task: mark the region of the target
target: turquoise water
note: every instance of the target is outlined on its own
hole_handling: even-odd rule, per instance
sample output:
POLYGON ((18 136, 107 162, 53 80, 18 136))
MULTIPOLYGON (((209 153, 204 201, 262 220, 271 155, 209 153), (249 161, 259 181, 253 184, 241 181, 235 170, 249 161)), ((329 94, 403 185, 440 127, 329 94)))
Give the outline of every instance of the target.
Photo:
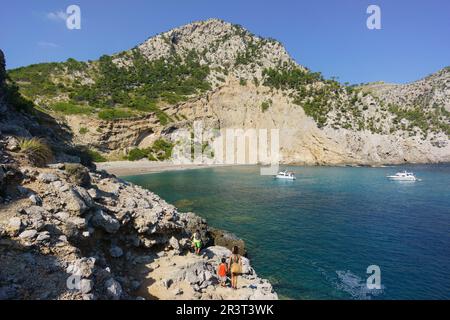
POLYGON ((302 299, 450 299, 450 165, 429 165, 384 168, 288 167, 297 174, 297 181, 282 181, 259 175, 259 167, 253 166, 213 168, 170 172, 129 177, 125 179, 152 190, 168 201, 178 206, 181 211, 193 211, 206 218, 211 225, 231 231, 246 241, 252 263, 259 275, 270 280, 281 298, 302 299), (368 290, 366 286, 366 270, 369 265, 378 265, 381 270, 381 290, 368 290), (411 169, 423 181, 413 182, 390 182, 384 177, 401 169, 411 169))

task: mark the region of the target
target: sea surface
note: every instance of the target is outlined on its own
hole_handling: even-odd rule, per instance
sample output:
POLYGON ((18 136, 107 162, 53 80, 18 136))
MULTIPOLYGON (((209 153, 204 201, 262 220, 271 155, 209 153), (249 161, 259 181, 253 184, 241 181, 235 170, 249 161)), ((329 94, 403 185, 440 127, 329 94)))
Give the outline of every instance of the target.
POLYGON ((377 168, 333 167, 286 167, 296 173, 297 181, 276 180, 269 176, 260 176, 258 166, 223 167, 158 173, 123 178, 153 191, 183 211, 192 211, 207 219, 210 225, 230 231, 246 241, 251 262, 259 276, 269 279, 282 299, 450 299, 450 165, 416 165, 412 166, 377 168), (396 182, 387 180, 385 176, 404 169, 412 170, 421 181, 411 182, 396 182), (368 289, 366 282, 369 275, 366 270, 371 264, 380 267, 381 289, 368 289))

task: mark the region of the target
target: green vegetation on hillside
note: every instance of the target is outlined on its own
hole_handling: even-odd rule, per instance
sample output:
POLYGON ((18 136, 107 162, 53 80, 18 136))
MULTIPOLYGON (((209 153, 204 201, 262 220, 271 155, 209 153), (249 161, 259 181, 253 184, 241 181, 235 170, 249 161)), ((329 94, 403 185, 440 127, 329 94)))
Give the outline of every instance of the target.
POLYGON ((135 161, 146 158, 151 161, 161 161, 170 159, 174 145, 170 142, 160 138, 153 143, 151 147, 143 149, 137 148, 130 150, 126 158, 131 161, 135 161))
POLYGON ((339 83, 333 80, 325 80, 321 74, 317 72, 311 72, 295 67, 291 68, 283 67, 276 69, 266 69, 263 71, 264 81, 264 85, 280 90, 291 90, 295 91, 292 95, 294 103, 302 106, 306 114, 314 119, 320 128, 327 124, 328 114, 333 108, 330 101, 337 99, 339 90, 343 90, 339 83), (312 86, 319 84, 319 86, 312 86))
POLYGON ((434 110, 425 113, 420 107, 406 108, 402 108, 396 105, 391 104, 387 106, 389 110, 395 117, 393 122, 397 129, 411 130, 415 127, 419 128, 422 132, 426 133, 430 131, 437 132, 441 131, 450 136, 450 113, 444 107, 438 108, 434 108, 434 110), (407 120, 408 125, 402 124, 401 121, 403 119, 407 120))
POLYGON ((185 100, 190 96, 210 89, 210 85, 206 79, 209 73, 208 66, 200 65, 198 54, 193 50, 184 58, 174 55, 167 59, 159 59, 150 61, 140 53, 138 49, 120 54, 116 58, 126 60, 126 66, 121 66, 113 62, 113 57, 104 55, 97 62, 87 63, 69 59, 63 63, 50 63, 38 64, 9 71, 9 75, 18 85, 22 94, 33 100, 39 97, 48 102, 51 110, 65 114, 88 114, 96 111, 101 119, 110 120, 121 118, 128 118, 143 112, 154 112, 163 126, 172 120, 158 107, 162 103, 175 104, 185 100), (61 102, 60 96, 67 96, 69 100, 61 102))

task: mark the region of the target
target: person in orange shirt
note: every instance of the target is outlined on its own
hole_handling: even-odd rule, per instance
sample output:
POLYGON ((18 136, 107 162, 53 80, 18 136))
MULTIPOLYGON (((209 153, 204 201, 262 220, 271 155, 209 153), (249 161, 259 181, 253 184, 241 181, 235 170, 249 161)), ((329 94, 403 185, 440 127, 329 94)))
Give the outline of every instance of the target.
POLYGON ((219 264, 218 269, 218 273, 220 284, 222 287, 226 287, 226 282, 228 270, 225 257, 221 259, 221 264, 219 264))

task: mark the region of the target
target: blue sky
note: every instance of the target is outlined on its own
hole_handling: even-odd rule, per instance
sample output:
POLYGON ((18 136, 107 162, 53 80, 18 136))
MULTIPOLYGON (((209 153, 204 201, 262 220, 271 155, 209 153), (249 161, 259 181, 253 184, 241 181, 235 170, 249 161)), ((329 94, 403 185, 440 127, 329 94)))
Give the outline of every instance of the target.
POLYGON ((295 61, 315 71, 321 71, 326 77, 337 76, 341 82, 357 83, 381 80, 400 83, 413 81, 432 73, 450 64, 450 0, 411 1, 401 0, 317 0, 311 1, 279 0, 275 1, 257 0, 230 0, 222 1, 200 0, 168 0, 160 1, 130 0, 126 1, 110 0, 45 0, 33 1, 15 0, 1 3, 0 12, 0 47, 6 54, 8 69, 40 62, 63 61, 70 57, 80 60, 96 59, 103 54, 110 54, 131 48, 153 35, 190 22, 214 17, 242 25, 257 35, 274 38, 282 42, 295 61), (80 5, 82 17, 81 30, 68 30, 57 12, 63 12, 71 4, 80 5), (366 26, 367 8, 371 3, 381 7, 382 30, 369 30, 366 26))

